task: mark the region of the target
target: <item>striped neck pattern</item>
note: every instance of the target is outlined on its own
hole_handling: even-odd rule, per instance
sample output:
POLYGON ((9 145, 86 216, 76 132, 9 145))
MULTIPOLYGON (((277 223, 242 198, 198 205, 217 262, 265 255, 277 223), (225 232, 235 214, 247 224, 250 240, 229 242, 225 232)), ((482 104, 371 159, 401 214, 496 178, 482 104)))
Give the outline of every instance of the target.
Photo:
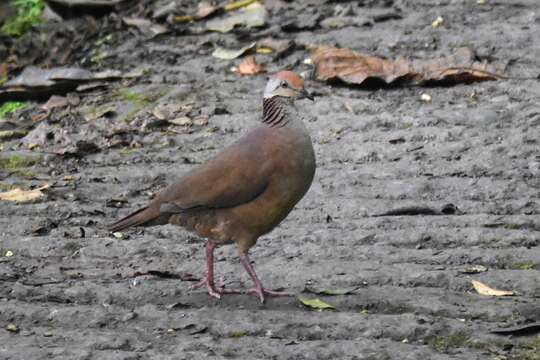
POLYGON ((286 115, 286 104, 284 104, 284 100, 277 96, 272 97, 263 99, 263 117, 262 122, 272 127, 281 127, 287 124, 288 122, 286 115))

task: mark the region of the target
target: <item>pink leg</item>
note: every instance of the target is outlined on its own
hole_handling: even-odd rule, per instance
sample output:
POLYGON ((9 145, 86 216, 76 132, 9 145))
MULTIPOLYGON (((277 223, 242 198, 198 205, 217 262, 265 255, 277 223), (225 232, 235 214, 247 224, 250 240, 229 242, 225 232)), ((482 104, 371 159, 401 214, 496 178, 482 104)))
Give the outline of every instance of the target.
POLYGON ((261 282, 258 277, 250 262, 249 258, 247 254, 240 255, 240 260, 246 271, 250 276, 254 283, 254 287, 247 292, 250 293, 255 293, 259 298, 262 304, 265 300, 265 295, 274 296, 292 296, 289 293, 280 291, 273 291, 264 289, 261 282))
POLYGON ((217 243, 211 241, 207 241, 206 246, 206 257, 207 269, 206 273, 200 282, 192 286, 192 289, 196 289, 201 287, 205 285, 207 286, 208 294, 213 297, 220 299, 222 290, 215 287, 214 277, 213 258, 213 253, 217 243))

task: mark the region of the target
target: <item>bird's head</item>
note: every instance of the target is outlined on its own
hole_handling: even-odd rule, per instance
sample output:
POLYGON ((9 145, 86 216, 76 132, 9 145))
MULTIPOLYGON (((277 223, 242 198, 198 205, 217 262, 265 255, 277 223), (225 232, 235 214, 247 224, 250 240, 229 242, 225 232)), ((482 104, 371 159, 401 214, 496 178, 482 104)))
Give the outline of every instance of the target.
POLYGON ((291 71, 281 71, 272 75, 269 79, 264 92, 264 99, 275 97, 277 96, 291 99, 291 100, 307 98, 313 101, 313 97, 304 87, 304 80, 297 74, 291 71))

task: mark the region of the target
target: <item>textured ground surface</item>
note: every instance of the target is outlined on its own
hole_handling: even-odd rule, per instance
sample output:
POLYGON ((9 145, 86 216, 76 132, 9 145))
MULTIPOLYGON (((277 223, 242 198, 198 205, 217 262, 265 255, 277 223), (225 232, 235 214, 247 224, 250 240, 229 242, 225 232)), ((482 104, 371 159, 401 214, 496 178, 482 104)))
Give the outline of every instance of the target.
MULTIPOLYGON (((271 19, 265 29, 224 34, 191 34, 181 30, 149 41, 122 26, 103 44, 97 36, 78 53, 82 62, 86 51, 98 48, 110 55, 91 68, 147 69, 143 78, 80 94, 82 104, 54 112, 22 141, 42 144, 31 152, 13 142, 4 143, 3 155, 43 156, 31 170, 35 175, 2 173, 2 183, 24 186, 54 183, 46 200, 35 204, 0 203, 0 250, 13 252, 14 256, 0 258, 0 359, 190 359, 209 358, 280 359, 539 359, 540 338, 534 333, 523 336, 495 335, 489 330, 540 320, 540 148, 540 81, 512 80, 446 87, 366 90, 310 82, 308 86, 318 94, 317 102, 297 104, 308 114, 319 166, 312 189, 280 227, 263 238, 251 252, 255 267, 268 288, 285 287, 300 295, 305 287, 330 288, 359 287, 352 295, 319 298, 334 305, 339 311, 308 311, 295 298, 271 299, 263 306, 253 297, 232 294, 217 302, 200 290, 190 291, 191 281, 138 274, 152 270, 200 276, 204 266, 202 241, 174 227, 131 230, 122 241, 105 232, 103 225, 143 204, 160 188, 236 139, 259 120, 264 76, 240 78, 228 70, 236 63, 210 57, 213 43, 236 48, 264 37, 295 39, 298 43, 336 45, 383 56, 436 57, 446 55, 463 46, 471 46, 482 57, 507 65, 506 72, 515 77, 536 77, 540 72, 540 10, 536 1, 487 1, 488 5, 478 5, 472 1, 363 1, 364 7, 352 6, 358 18, 401 10, 401 18, 375 22, 368 26, 328 29, 319 24, 345 2, 305 5, 267 1, 271 19), (49 154, 61 143, 59 131, 67 138, 108 139, 138 146, 116 146, 76 158, 49 154), (209 124, 169 128, 158 125, 151 110, 166 103, 192 106, 190 116, 207 115, 209 124), (404 206, 427 206, 438 209, 449 203, 456 205, 463 214, 432 216, 370 216, 404 206), (471 287, 473 278, 496 288, 515 291, 518 296, 502 298, 478 296, 471 287), (304 28, 284 33, 279 24, 297 15, 304 28), (110 106, 117 112, 88 122, 82 115, 110 106), (458 270, 471 265, 484 265, 489 271, 478 274, 463 274, 458 270), (446 25, 435 29, 430 24, 440 14, 446 25), (433 96, 430 104, 419 100, 423 91, 433 96), (18 333, 5 330, 9 323, 18 326, 18 333), (49 141, 39 136, 50 131, 49 141)), ((234 247, 217 250, 217 275, 227 287, 247 287, 251 285, 236 258, 234 247)), ((289 66, 301 72, 310 69, 301 62, 309 55, 301 48, 279 60, 258 56, 273 71, 289 66)), ((36 113, 37 105, 19 116, 36 113)))

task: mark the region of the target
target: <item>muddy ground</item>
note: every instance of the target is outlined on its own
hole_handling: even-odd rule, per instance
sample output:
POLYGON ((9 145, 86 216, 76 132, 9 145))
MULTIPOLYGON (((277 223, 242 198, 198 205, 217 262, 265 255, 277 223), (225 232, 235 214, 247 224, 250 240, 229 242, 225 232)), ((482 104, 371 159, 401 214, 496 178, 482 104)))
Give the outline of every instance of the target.
MULTIPOLYGON (((337 311, 311 311, 294 298, 271 299, 263 306, 251 295, 228 295, 219 301, 189 287, 204 271, 203 243, 193 235, 171 226, 128 230, 120 240, 105 231, 104 225, 146 203, 157 191, 240 136, 259 121, 265 76, 240 77, 229 70, 240 60, 224 61, 211 56, 215 44, 235 49, 266 37, 296 40, 298 47, 280 57, 256 55, 272 72, 286 67, 307 72, 305 44, 336 45, 391 58, 401 55, 416 58, 442 57, 465 45, 474 48, 480 58, 501 64, 505 73, 515 78, 534 78, 540 74, 540 10, 536 1, 436 1, 347 1, 265 2, 270 15, 263 29, 238 29, 226 34, 200 32, 201 23, 169 26, 174 32, 150 39, 120 22, 124 15, 146 15, 151 6, 134 5, 97 19, 73 18, 60 25, 44 25, 32 34, 51 34, 55 47, 42 48, 43 56, 32 60, 36 64, 82 66, 91 69, 144 70, 142 76, 70 95, 71 103, 41 118, 43 99, 7 118, 14 122, 35 118, 27 137, 2 143, 2 156, 40 157, 36 164, 21 171, 0 171, 3 188, 51 185, 44 200, 28 204, 0 202, 0 359, 171 359, 232 358, 243 359, 540 359, 538 326, 522 333, 496 334, 492 330, 540 323, 540 150, 540 81, 532 79, 513 79, 447 87, 352 88, 310 81, 307 86, 317 94, 316 103, 301 101, 297 104, 311 119, 307 125, 313 137, 319 167, 312 188, 286 220, 251 250, 252 261, 268 288, 284 287, 299 295, 319 298, 335 306, 337 311), (405 206, 426 206, 438 210, 451 203, 460 210, 449 215, 371 216, 405 206), (322 21, 348 5, 360 24, 330 28, 322 21), (167 110, 165 105, 180 108, 180 122, 195 119, 191 126, 163 124, 155 115, 155 108, 167 110), (474 292, 470 280, 478 280, 495 288, 515 291, 514 297, 485 297, 474 292), (357 288, 351 295, 326 296, 303 293, 305 287, 332 289, 357 288), (488 270, 471 275, 460 271, 479 264, 488 270), (441 14, 445 25, 433 29, 431 22, 441 14), (424 91, 432 96, 431 104, 419 100, 424 91), (61 53, 72 46, 63 59, 49 51, 61 53)), ((217 250, 217 277, 228 287, 250 287, 250 282, 237 260, 233 246, 217 250)), ((12 46, 44 46, 46 36, 30 44, 12 46)))

